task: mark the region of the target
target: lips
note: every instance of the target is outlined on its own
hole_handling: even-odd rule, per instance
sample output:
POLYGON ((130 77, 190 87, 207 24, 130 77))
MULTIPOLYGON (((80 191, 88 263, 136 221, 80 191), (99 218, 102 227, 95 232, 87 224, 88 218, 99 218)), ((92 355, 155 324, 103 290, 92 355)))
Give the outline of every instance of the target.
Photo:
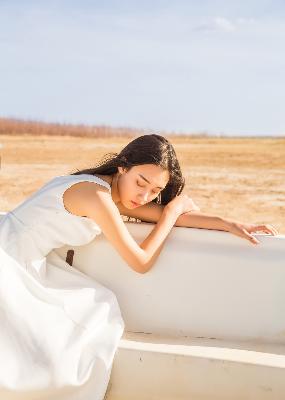
POLYGON ((139 206, 139 204, 133 201, 131 201, 132 204, 137 207, 139 206))

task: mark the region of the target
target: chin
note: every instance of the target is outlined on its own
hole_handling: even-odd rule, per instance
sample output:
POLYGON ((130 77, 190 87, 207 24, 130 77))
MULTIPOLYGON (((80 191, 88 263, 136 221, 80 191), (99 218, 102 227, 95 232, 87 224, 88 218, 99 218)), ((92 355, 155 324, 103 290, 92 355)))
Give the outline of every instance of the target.
POLYGON ((131 206, 130 201, 126 201, 122 202, 121 200, 122 205, 127 209, 133 209, 132 204, 131 206))

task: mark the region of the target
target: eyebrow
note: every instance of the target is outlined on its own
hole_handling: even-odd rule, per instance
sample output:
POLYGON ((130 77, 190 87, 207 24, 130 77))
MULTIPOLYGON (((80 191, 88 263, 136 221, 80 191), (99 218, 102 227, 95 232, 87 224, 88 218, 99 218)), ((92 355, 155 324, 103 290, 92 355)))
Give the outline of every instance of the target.
MULTIPOLYGON (((148 183, 150 183, 143 175, 139 174, 138 175, 148 183)), ((161 189, 165 189, 163 187, 157 186, 157 188, 161 189)))

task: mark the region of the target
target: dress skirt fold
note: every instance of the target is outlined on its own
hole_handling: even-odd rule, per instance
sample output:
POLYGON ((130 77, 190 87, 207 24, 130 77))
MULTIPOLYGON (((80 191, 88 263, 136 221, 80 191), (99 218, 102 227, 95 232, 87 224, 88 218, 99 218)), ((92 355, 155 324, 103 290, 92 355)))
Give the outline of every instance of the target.
MULTIPOLYGON (((40 400, 44 399, 63 400, 103 400, 105 395, 110 377, 114 356, 123 333, 124 323, 115 294, 92 278, 66 263, 54 250, 67 244, 77 246, 89 243, 101 232, 100 228, 92 219, 72 215, 65 209, 62 200, 63 191, 74 183, 87 180, 111 189, 108 183, 95 176, 85 174, 55 177, 24 202, 0 219, 0 400, 40 400)), ((105 260, 100 260, 103 269, 105 260)))

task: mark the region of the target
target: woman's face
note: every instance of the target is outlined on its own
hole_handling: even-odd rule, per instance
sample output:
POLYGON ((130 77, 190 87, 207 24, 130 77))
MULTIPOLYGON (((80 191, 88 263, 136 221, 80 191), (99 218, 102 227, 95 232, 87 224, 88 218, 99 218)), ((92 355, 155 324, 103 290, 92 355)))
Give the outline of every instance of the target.
POLYGON ((142 165, 134 166, 127 170, 122 167, 118 167, 119 174, 118 185, 118 189, 120 201, 125 208, 132 209, 141 206, 155 199, 164 188, 168 182, 169 178, 169 172, 154 164, 144 164, 142 165))

